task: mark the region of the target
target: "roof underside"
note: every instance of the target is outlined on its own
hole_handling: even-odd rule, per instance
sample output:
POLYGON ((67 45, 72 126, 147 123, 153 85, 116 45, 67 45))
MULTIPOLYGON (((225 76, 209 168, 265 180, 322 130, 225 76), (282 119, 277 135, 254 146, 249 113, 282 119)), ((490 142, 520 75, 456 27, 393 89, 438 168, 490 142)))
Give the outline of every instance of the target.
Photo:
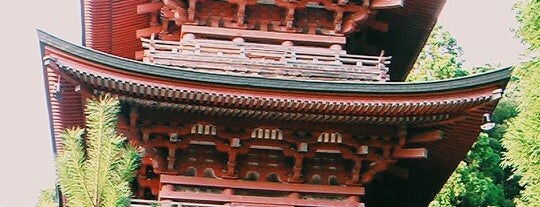
POLYGON ((208 110, 221 107, 225 110, 234 109, 228 114, 232 117, 246 109, 254 111, 244 113, 243 118, 262 119, 256 114, 279 111, 274 117, 284 117, 301 121, 317 121, 319 117, 327 122, 357 124, 407 125, 413 130, 437 129, 443 131, 445 135, 444 139, 422 145, 429 151, 428 159, 399 161, 395 166, 408 169, 410 178, 403 180, 387 173, 380 174, 383 178, 368 185, 365 200, 367 206, 426 206, 432 199, 466 153, 478 135, 483 113, 492 111, 500 94, 500 89, 504 89, 511 71, 507 68, 479 75, 442 81, 421 83, 351 83, 281 80, 207 73, 153 65, 122 58, 71 44, 39 31, 49 96, 53 96, 56 82, 63 83, 62 102, 50 97, 52 123, 55 135, 52 139, 59 140, 59 133, 65 127, 83 125, 82 96, 75 89, 77 85, 83 85, 92 91, 118 94, 125 101, 151 108, 173 110, 180 108, 187 113, 201 113, 193 110, 208 110), (327 105, 328 109, 323 110, 315 109, 317 104, 327 105), (264 101, 264 106, 252 104, 255 100, 264 101), (390 188, 393 192, 391 197, 386 196, 390 188), (406 118, 415 116, 424 118, 420 119, 406 118), (223 100, 216 102, 207 100, 223 100), (243 100, 237 102, 231 100, 243 100), (271 108, 275 106, 283 108, 271 108))
MULTIPOLYGON (((403 0, 403 8, 386 9, 377 11, 375 20, 381 22, 388 23, 388 32, 380 32, 370 28, 367 33, 367 41, 377 50, 376 54, 367 55, 378 55, 380 50, 385 50, 385 54, 393 57, 389 73, 392 81, 401 81, 405 79, 430 33, 446 0, 403 0)), ((84 42, 86 46, 108 53, 128 58, 135 59, 135 52, 142 50, 141 42, 136 35, 136 31, 149 27, 150 14, 137 14, 137 6, 150 2, 149 0, 107 1, 81 0, 83 8, 83 26, 84 42)), ((348 44, 344 47, 352 54, 359 54, 374 53, 365 50, 358 41, 361 37, 360 32, 347 37, 348 44)))

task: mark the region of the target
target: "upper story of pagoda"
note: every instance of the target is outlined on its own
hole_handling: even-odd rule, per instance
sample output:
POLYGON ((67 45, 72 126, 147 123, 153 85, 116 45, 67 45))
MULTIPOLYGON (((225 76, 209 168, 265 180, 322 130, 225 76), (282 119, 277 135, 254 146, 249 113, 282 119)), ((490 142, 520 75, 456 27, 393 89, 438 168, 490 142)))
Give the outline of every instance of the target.
POLYGON ((143 0, 109 1, 82 0, 84 45, 103 52, 119 56, 142 61, 146 63, 206 72, 277 79, 294 79, 308 81, 372 82, 400 81, 405 78, 429 34, 445 1, 367 0, 182 0, 143 0))

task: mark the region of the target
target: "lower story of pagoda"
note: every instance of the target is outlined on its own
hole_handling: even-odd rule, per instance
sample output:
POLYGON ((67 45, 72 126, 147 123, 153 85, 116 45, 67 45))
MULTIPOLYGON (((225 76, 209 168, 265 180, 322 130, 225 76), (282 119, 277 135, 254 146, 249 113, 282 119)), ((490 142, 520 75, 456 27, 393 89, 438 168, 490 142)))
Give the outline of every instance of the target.
POLYGON ((439 139, 442 135, 441 131, 437 130, 407 134, 407 128, 402 125, 362 124, 355 123, 345 124, 256 119, 238 117, 222 114, 218 116, 201 113, 185 112, 171 108, 161 108, 123 97, 123 112, 119 120, 119 131, 128 137, 132 143, 136 143, 144 148, 144 153, 134 189, 137 198, 176 202, 188 202, 240 206, 364 206, 362 200, 365 194, 364 187, 377 177, 379 173, 388 169, 397 177, 407 177, 407 170, 392 166, 399 159, 427 158, 426 148, 405 148, 406 138, 413 141, 419 137, 430 139, 439 139))

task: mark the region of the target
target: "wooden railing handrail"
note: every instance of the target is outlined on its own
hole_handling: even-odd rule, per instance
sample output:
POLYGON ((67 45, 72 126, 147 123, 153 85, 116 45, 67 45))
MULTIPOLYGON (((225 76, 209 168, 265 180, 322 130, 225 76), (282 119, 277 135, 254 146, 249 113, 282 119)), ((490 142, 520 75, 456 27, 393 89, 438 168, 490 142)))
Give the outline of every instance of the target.
MULTIPOLYGON (((372 66, 364 66, 363 70, 358 70, 355 66, 351 65, 334 65, 322 63, 318 65, 314 65, 313 67, 318 67, 317 69, 311 68, 305 68, 307 69, 292 67, 288 67, 287 65, 279 64, 278 65, 279 61, 276 61, 276 66, 273 67, 257 67, 257 70, 264 71, 274 71, 278 72, 280 70, 284 71, 293 69, 299 72, 305 72, 314 73, 321 72, 332 73, 337 75, 341 74, 345 75, 349 73, 358 74, 379 74, 382 72, 379 68, 372 66), (280 65, 279 69, 275 67, 280 65), (336 70, 337 67, 341 70, 336 70)), ((182 61, 196 61, 205 62, 207 56, 201 55, 187 55, 180 57, 176 57, 171 55, 163 54, 153 54, 154 62, 161 63, 160 58, 164 62, 174 63, 175 60, 182 61)), ((214 62, 231 63, 234 65, 233 61, 234 62, 243 60, 241 58, 227 57, 223 57, 223 62, 219 59, 215 59, 214 62)), ((217 66, 205 68, 207 69, 222 70, 224 69, 217 66)), ((191 63, 187 62, 182 65, 189 67, 191 65, 195 64, 195 62, 191 63)), ((204 68, 205 64, 201 64, 196 68, 204 68)), ((297 63, 308 62, 308 61, 296 60, 297 63)), ((240 70, 239 68, 235 68, 235 70, 240 70)), ((290 60, 287 62, 295 62, 290 60)), ((236 63, 241 65, 241 62, 236 63)), ((247 68, 250 66, 244 66, 247 68)), ((253 71, 254 73, 257 71, 253 71)))
POLYGON ((258 50, 271 52, 303 54, 318 57, 331 57, 348 58, 351 60, 355 59, 363 61, 374 62, 388 64, 390 63, 391 56, 387 56, 379 57, 381 56, 358 55, 348 54, 343 50, 336 50, 325 48, 317 48, 298 46, 286 46, 265 44, 253 43, 234 43, 229 41, 207 40, 191 40, 173 41, 153 40, 145 38, 141 38, 144 47, 164 50, 181 49, 178 47, 187 46, 193 46, 191 47, 185 47, 185 49, 194 48, 197 44, 202 49, 207 48, 239 50, 243 47, 246 51, 251 50, 258 50))
POLYGON ((154 207, 152 206, 161 207, 168 207, 173 206, 182 207, 186 206, 209 207, 231 207, 227 205, 208 204, 202 203, 182 202, 161 201, 152 200, 136 199, 130 199, 130 207, 154 207))
POLYGON ((381 56, 351 55, 342 50, 335 50, 326 48, 287 46, 253 43, 235 43, 231 41, 198 39, 177 41, 167 41, 142 38, 142 44, 145 49, 143 61, 162 65, 179 66, 196 69, 206 70, 229 73, 246 76, 285 77, 297 77, 301 79, 326 80, 367 81, 379 81, 384 82, 388 79, 387 72, 391 57, 384 57, 381 52, 381 56))
POLYGON ((255 190, 270 191, 288 192, 307 193, 324 194, 347 195, 357 196, 360 195, 364 195, 365 192, 363 187, 353 186, 337 186, 323 185, 301 184, 281 183, 267 182, 253 181, 233 180, 209 178, 193 177, 174 175, 166 175, 162 174, 160 177, 160 181, 161 185, 168 184, 176 184, 194 186, 200 186, 220 188, 243 189, 255 190))

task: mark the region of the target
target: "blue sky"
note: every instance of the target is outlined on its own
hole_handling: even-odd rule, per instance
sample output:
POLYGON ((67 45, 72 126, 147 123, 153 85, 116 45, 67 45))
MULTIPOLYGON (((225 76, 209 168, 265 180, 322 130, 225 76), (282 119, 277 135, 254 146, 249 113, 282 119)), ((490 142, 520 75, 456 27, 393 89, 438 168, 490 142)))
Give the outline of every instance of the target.
MULTIPOLYGON (((64 39, 79 44, 81 35, 79 0, 54 0, 52 1, 9 1, 4 3, 4 9, 0 14, 3 29, 0 33, 2 47, 0 54, 2 76, 0 83, 2 97, 0 101, 1 140, 0 149, 0 206, 11 207, 26 207, 35 205, 39 190, 54 185, 54 167, 43 84, 39 48, 36 32, 37 27, 64 39)), ((503 0, 448 0, 439 21, 449 30, 465 50, 466 66, 500 62, 504 65, 515 65, 522 50, 518 40, 513 39, 513 34, 509 29, 515 25, 513 15, 510 9, 513 1, 503 0)))

